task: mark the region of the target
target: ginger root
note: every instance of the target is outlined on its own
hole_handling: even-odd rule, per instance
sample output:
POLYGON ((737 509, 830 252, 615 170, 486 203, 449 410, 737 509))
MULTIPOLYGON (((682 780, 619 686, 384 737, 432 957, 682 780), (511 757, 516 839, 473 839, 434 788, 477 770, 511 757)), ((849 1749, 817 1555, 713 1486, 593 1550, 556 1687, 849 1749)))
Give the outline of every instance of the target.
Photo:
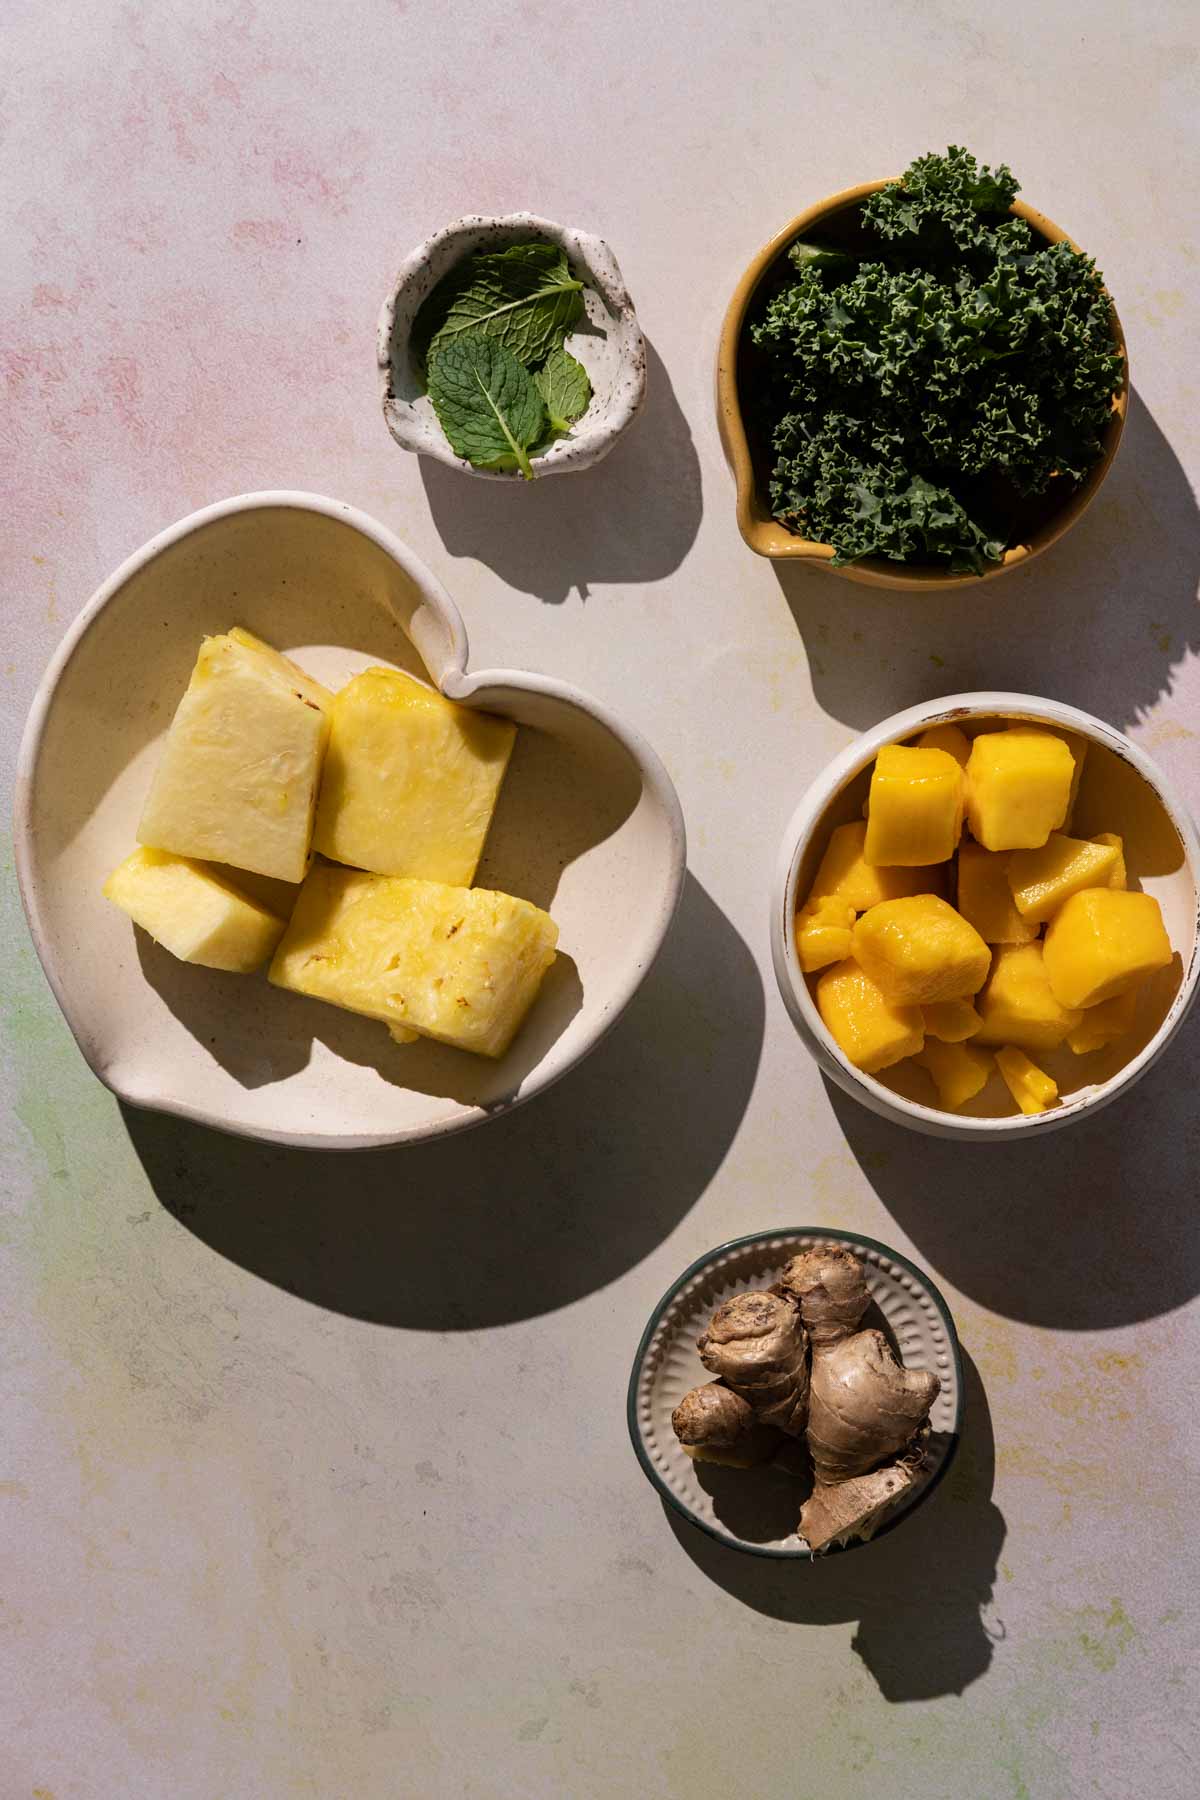
POLYGON ((820 1346, 834 1342, 856 1330, 870 1300, 861 1262, 850 1251, 835 1243, 823 1243, 800 1253, 788 1262, 781 1275, 779 1286, 797 1302, 813 1348, 814 1358, 820 1346))
POLYGON ((718 1308, 697 1345, 704 1368, 723 1379, 729 1388, 752 1407, 760 1423, 774 1425, 792 1437, 803 1434, 807 1418, 809 1389, 806 1331, 793 1301, 773 1293, 752 1291, 733 1296, 718 1308))
POLYGON ((824 1346, 813 1358, 807 1438, 817 1480, 825 1484, 840 1483, 864 1474, 909 1444, 940 1390, 939 1378, 930 1371, 906 1368, 897 1362, 882 1332, 867 1329, 824 1346))
POLYGON ((924 1464, 926 1429, 910 1454, 865 1474, 832 1484, 817 1482, 800 1512, 799 1533, 814 1555, 833 1544, 843 1546, 856 1539, 868 1540, 904 1493, 914 1485, 924 1464))
POLYGON ((676 1436, 686 1453, 695 1460, 713 1462, 731 1467, 749 1468, 769 1459, 783 1439, 777 1429, 760 1421, 749 1403, 722 1382, 709 1382, 688 1392, 671 1414, 671 1423, 676 1436))

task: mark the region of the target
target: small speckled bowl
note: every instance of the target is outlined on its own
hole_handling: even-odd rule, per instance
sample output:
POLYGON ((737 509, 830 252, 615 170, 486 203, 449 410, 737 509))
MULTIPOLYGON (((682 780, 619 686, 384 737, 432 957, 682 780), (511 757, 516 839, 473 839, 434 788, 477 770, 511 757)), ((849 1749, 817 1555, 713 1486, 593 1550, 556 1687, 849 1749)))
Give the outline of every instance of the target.
POLYGON ((535 239, 559 244, 584 283, 585 324, 567 337, 567 349, 585 366, 594 391, 590 406, 568 433, 531 461, 536 476, 580 471, 603 459, 642 407, 646 385, 646 351, 632 302, 611 249, 602 239, 525 212, 500 216, 473 215, 458 219, 430 237, 406 258, 380 311, 377 347, 383 413, 391 435, 402 448, 435 458, 478 478, 507 481, 520 478, 518 471, 477 468, 454 454, 441 428, 410 353, 411 330, 421 305, 444 276, 467 255, 535 239))
POLYGON ((942 1385, 930 1414, 931 1432, 925 1466, 917 1483, 901 1497, 868 1542, 899 1526, 930 1494, 950 1464, 959 1442, 964 1406, 964 1384, 956 1331, 946 1303, 929 1277, 900 1254, 873 1240, 822 1227, 804 1227, 740 1237, 701 1256, 675 1282, 652 1313, 635 1356, 628 1392, 627 1417, 633 1448, 649 1480, 668 1504, 716 1541, 757 1556, 810 1561, 813 1554, 795 1532, 806 1487, 795 1474, 775 1465, 743 1470, 692 1460, 682 1449, 671 1428, 671 1413, 687 1391, 711 1378, 699 1358, 695 1343, 716 1307, 736 1293, 773 1284, 791 1257, 821 1241, 844 1245, 862 1260, 874 1306, 863 1322, 884 1330, 903 1364, 935 1371, 942 1385))

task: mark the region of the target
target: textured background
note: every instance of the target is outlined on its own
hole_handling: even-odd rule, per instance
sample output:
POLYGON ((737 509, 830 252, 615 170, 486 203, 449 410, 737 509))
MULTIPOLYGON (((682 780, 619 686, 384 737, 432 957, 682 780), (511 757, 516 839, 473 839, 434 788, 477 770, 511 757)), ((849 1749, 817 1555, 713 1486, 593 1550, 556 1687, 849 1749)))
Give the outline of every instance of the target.
POLYGON ((355 1162, 270 1152, 120 1109, 85 1070, 41 980, 9 878, 0 987, 5 1043, 0 1793, 4 1800, 267 1800, 295 1796, 933 1796, 990 1800, 1191 1793, 1196 1737, 1195 1346, 1198 1015, 1166 1062, 1091 1127, 994 1153, 911 1138, 826 1089, 785 1019, 766 962, 765 893, 780 831, 803 785, 854 730, 922 697, 971 686, 1025 687, 1077 702, 1130 729, 1199 800, 1196 458, 1195 17, 1192 7, 1036 3, 642 6, 469 0, 447 5, 7 0, 2 102, 5 637, 0 657, 6 777, 35 682, 66 624, 117 560, 190 508, 256 486, 307 486, 358 503, 409 539, 463 606, 477 664, 521 663, 581 682, 645 728, 675 774, 691 829, 691 876, 678 931, 628 1017, 589 1063, 541 1101, 462 1140, 355 1162), (807 201, 954 140, 1014 166, 1027 195, 1098 256, 1124 315, 1137 389, 1123 451, 1102 499, 1066 545, 1000 588, 913 603, 755 561, 737 539, 710 403, 714 340, 726 296, 755 247, 807 201), (693 1255, 740 1231, 804 1222, 850 1225, 916 1256, 945 1287, 972 1363, 968 1440, 953 1476, 918 1518, 867 1554, 791 1570, 728 1555, 665 1516, 628 1451, 622 1407, 629 1360, 652 1303, 693 1255), (646 416, 602 468, 526 490, 474 482, 396 451, 378 416, 372 356, 375 312, 397 258, 456 213, 528 206, 610 239, 653 345, 646 416))

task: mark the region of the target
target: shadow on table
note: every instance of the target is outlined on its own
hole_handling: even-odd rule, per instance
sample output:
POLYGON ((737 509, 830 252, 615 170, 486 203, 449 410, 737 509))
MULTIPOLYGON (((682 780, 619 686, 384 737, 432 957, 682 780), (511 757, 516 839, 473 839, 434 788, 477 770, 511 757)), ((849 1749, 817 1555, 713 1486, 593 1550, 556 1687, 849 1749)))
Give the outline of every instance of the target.
POLYGON ((676 399, 666 368, 654 348, 647 342, 647 396, 642 412, 604 461, 581 476, 546 477, 531 483, 481 481, 427 457, 419 461, 431 513, 448 551, 455 556, 471 556, 488 565, 510 585, 553 604, 564 602, 574 588, 586 600, 591 584, 629 584, 659 580, 679 567, 696 537, 702 514, 700 466, 690 429, 676 399))
POLYGON ((644 985, 612 1032, 581 1066, 538 1100, 460 1136, 360 1156, 294 1150, 227 1136, 171 1117, 124 1108, 126 1128, 161 1204, 219 1254, 315 1304, 376 1322, 427 1330, 473 1329, 542 1314, 612 1282, 660 1243, 701 1195, 725 1156, 749 1101, 764 1040, 764 993, 751 951, 699 883, 689 874, 675 927, 644 985))
POLYGON ((955 1462, 928 1500, 892 1531, 871 1545, 809 1562, 787 1562, 755 1557, 727 1548, 698 1530, 663 1503, 678 1542, 701 1571, 744 1605, 770 1618, 807 1626, 859 1622, 852 1644, 889 1702, 920 1700, 962 1691, 986 1672, 1005 1630, 988 1618, 999 1554, 1007 1527, 991 1496, 994 1473, 994 1442, 986 1395, 975 1364, 962 1353, 966 1401, 963 1436, 955 1462))
POLYGON ((1091 508, 1061 542, 1030 566, 980 588, 960 587, 943 595, 872 589, 802 565, 775 563, 776 574, 806 646, 815 698, 827 714, 858 730, 868 727, 900 709, 948 693, 986 689, 1023 691, 1071 702, 1119 726, 1130 727, 1170 689, 1173 666, 1199 648, 1200 510, 1185 471, 1138 394, 1131 391, 1126 430, 1113 469, 1091 508))

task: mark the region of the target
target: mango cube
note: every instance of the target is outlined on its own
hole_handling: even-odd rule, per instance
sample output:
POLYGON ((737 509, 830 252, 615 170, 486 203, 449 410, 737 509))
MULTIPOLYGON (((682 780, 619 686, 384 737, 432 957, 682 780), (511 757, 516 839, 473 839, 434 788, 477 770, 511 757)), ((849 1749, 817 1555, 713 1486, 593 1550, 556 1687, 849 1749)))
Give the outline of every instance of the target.
POLYGON ((989 851, 970 839, 964 838, 957 853, 957 909, 989 944, 1030 942, 1037 936, 1037 926, 1023 918, 1016 907, 1008 878, 1008 854, 989 851))
POLYGON ((200 863, 166 852, 140 847, 124 860, 104 882, 102 893, 167 951, 183 961, 224 971, 247 973, 259 967, 271 955, 284 931, 285 921, 200 863))
POLYGON ((880 903, 862 916, 853 929, 852 954, 860 966, 890 999, 901 1004, 925 1005, 975 994, 987 976, 991 960, 989 947, 969 923, 945 901, 934 895, 919 895, 880 903))
POLYGON ((1036 848, 1045 843, 1051 831, 1061 829, 1067 816, 1075 768, 1073 755, 1064 741, 1051 732, 1020 726, 980 735, 974 740, 966 772, 966 813, 973 837, 990 851, 1036 848))
POLYGON ((326 857, 376 873, 470 886, 477 868, 516 735, 513 722, 454 703, 403 672, 377 667, 361 672, 333 697, 330 738, 313 835, 314 848, 326 857))
POLYGON ((916 741, 916 747, 939 749, 952 756, 964 769, 970 756, 970 741, 959 727, 949 723, 929 727, 920 734, 916 741))
POLYGON ((1050 986, 1058 1000, 1066 1007, 1087 1008, 1118 996, 1172 960, 1172 951, 1158 902, 1151 894, 1092 887, 1070 897, 1049 924, 1044 943, 1045 966, 1050 986))
POLYGON ((204 639, 187 689, 174 716, 137 831, 140 844, 185 856, 224 863, 293 883, 301 881, 308 861, 314 809, 328 734, 329 693, 281 654, 238 627, 227 634, 204 639))
POLYGON ((952 857, 962 829, 964 797, 964 773, 952 755, 941 749, 888 745, 878 752, 870 784, 864 856, 869 866, 913 867, 943 862, 952 857))
POLYGON ((1138 1005, 1138 992, 1135 986, 1122 993, 1087 1009, 1082 1014, 1080 1023, 1068 1035, 1066 1041, 1068 1047, 1074 1054, 1083 1055, 1107 1046, 1133 1029, 1138 1005))
POLYGON ((1090 841, 1095 844, 1111 847, 1115 850, 1115 861, 1107 883, 1108 887, 1124 890, 1127 886, 1127 867, 1125 859, 1123 840, 1117 833, 1106 832, 1094 836, 1090 841))
POLYGON ((1035 1065, 1021 1049, 1012 1046, 997 1049, 995 1061, 1012 1096, 1023 1114, 1036 1115, 1045 1111, 1058 1099, 1058 1086, 1051 1077, 1035 1065))
POLYGON ((1020 722, 1010 726, 1006 729, 1040 733, 1058 738, 1066 744, 1073 757, 1074 769, 1064 825, 1069 828, 1083 774, 1088 748, 1088 740, 1080 735, 1066 730, 1036 725, 1030 722, 1020 722))
POLYGON ((1091 887, 1108 886, 1117 863, 1118 850, 1111 845, 1073 838, 1053 831, 1044 845, 1036 849, 1014 851, 1008 857, 1007 874, 1015 905, 1024 920, 1035 924, 1049 919, 1072 894, 1091 887))
POLYGON ((927 1046, 930 1039, 934 1038, 944 1043, 959 1043, 972 1037, 982 1028, 982 1019, 969 999, 961 998, 933 1003, 922 1007, 927 1046))
POLYGON ((843 960, 850 954, 851 934, 855 913, 849 903, 834 896, 827 896, 807 904, 796 916, 795 933, 797 952, 802 971, 812 973, 834 962, 843 960))
POLYGON ((941 1105, 950 1110, 956 1110, 982 1091, 990 1076, 992 1060, 988 1055, 970 1045, 959 1042, 947 1042, 927 1036, 923 1050, 912 1059, 928 1071, 933 1079, 941 1105))
POLYGON ((867 827, 865 822, 856 821, 836 827, 833 831, 810 891, 808 905, 821 898, 836 897, 849 903, 855 912, 863 912, 881 901, 915 893, 940 890, 941 872, 938 868, 875 867, 865 862, 864 849, 867 827))
POLYGON ((1043 960, 1043 946, 1039 941, 1023 945, 999 945, 994 954, 991 973, 976 1003, 983 1025, 973 1041, 981 1045, 998 1046, 1013 1044, 1029 1050, 1044 1051, 1056 1048, 1079 1023, 1081 1012, 1063 1006, 1052 991, 1043 960))
POLYGON ((875 1073, 919 1052, 923 1044, 923 1024, 920 1008, 895 1004, 852 959, 822 971, 816 983, 817 1007, 823 1022, 849 1062, 864 1072, 875 1073))
POLYGON ((558 928, 548 914, 527 901, 503 894, 412 879, 384 877, 314 861, 268 975, 272 983, 387 1022, 401 1039, 414 1033, 495 1058, 503 1054, 522 1022, 555 955, 558 928))

